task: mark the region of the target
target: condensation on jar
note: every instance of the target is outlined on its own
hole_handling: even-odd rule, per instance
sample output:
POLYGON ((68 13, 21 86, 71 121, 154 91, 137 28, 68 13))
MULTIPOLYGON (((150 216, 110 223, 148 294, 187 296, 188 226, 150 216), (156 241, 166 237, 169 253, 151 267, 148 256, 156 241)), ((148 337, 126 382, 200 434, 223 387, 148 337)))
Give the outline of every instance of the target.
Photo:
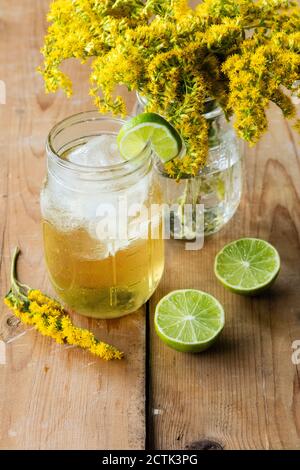
POLYGON ((47 178, 41 192, 41 204, 45 257, 51 282, 58 296, 69 308, 84 315, 99 318, 116 318, 136 311, 151 296, 158 284, 162 275, 164 264, 164 245, 162 233, 161 192, 152 164, 151 149, 149 145, 136 157, 129 162, 124 161, 118 153, 115 143, 117 134, 123 124, 122 120, 102 116, 92 111, 72 116, 56 125, 49 134, 47 142, 47 178), (156 211, 150 209, 154 204, 156 211))

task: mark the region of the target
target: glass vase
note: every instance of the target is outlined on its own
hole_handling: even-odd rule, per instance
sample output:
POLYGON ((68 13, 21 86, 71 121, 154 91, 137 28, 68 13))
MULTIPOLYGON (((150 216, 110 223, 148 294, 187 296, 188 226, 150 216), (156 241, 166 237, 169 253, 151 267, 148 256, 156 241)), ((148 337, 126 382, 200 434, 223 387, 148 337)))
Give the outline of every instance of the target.
MULTIPOLYGON (((204 116, 208 123, 209 131, 209 152, 206 165, 200 170, 196 176, 185 176, 179 181, 170 178, 159 162, 155 166, 162 190, 164 201, 170 208, 170 230, 173 238, 192 239, 199 235, 199 230, 207 236, 216 233, 230 220, 238 208, 242 193, 243 171, 241 144, 234 131, 231 121, 226 120, 224 113, 214 100, 208 100, 206 104, 206 111, 204 116), (184 215, 184 205, 192 206, 192 214, 187 225, 184 215), (203 214, 203 223, 199 225, 196 221, 198 205, 201 205, 203 214)), ((136 107, 136 114, 142 113, 146 104, 146 99, 139 97, 136 107)))

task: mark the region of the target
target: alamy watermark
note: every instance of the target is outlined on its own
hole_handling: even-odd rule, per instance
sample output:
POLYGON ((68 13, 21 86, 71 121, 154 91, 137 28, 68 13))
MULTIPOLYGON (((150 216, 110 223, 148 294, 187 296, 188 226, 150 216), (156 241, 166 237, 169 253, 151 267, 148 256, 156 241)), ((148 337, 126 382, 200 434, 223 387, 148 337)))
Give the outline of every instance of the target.
POLYGON ((204 204, 175 204, 171 205, 165 204, 150 204, 149 206, 137 202, 128 204, 127 196, 120 196, 113 202, 103 202, 99 204, 96 210, 96 216, 91 224, 90 229, 94 231, 95 236, 101 241, 108 240, 119 240, 150 239, 185 239, 185 250, 198 250, 202 248, 204 243, 204 204))
POLYGON ((292 90, 292 94, 291 98, 294 105, 298 105, 300 104, 300 100, 299 91, 298 92, 300 85, 300 80, 296 80, 293 85, 292 90))
POLYGON ((300 339, 298 340, 294 340, 291 347, 292 347, 293 351, 294 350, 291 357, 292 363, 295 365, 300 365, 300 339))
POLYGON ((5 365, 6 363, 6 345, 4 341, 0 340, 0 365, 5 365))

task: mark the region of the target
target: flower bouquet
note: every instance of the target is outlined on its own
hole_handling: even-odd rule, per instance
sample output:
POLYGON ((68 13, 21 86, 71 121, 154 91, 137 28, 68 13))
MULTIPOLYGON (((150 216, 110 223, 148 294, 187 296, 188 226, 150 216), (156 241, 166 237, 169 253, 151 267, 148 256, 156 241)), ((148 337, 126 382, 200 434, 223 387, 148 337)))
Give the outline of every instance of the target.
POLYGON ((300 56, 300 9, 296 2, 285 0, 205 0, 194 9, 190 8, 186 0, 54 0, 48 18, 51 24, 43 47, 44 65, 40 69, 49 93, 62 87, 69 96, 72 92, 71 80, 60 69, 63 60, 76 58, 90 67, 91 94, 99 111, 126 115, 126 102, 116 91, 118 85, 124 85, 127 89, 138 93, 146 110, 163 116, 180 132, 186 148, 186 153, 165 164, 159 171, 163 176, 169 202, 204 203, 206 233, 214 233, 235 213, 240 198, 242 174, 237 136, 254 145, 268 128, 266 112, 270 102, 276 103, 286 118, 295 119, 295 127, 300 131, 300 126, 291 97, 292 93, 299 96, 300 56), (231 116, 236 133, 233 133, 231 116), (183 180, 179 185, 173 180, 183 180))

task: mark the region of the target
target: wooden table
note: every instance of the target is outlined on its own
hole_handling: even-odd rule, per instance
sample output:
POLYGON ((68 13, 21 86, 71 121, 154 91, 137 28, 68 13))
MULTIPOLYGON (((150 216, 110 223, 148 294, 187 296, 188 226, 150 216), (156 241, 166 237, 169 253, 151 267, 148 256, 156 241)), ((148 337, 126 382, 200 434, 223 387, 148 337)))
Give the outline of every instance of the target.
MULTIPOLYGON (((29 329, 21 326, 1 303, 0 329, 0 449, 142 449, 146 446, 153 449, 177 449, 218 446, 228 449, 300 449, 300 367, 292 363, 292 342, 300 338, 300 172, 299 149, 296 136, 275 107, 270 107, 270 131, 254 149, 246 152, 246 178, 242 203, 232 222, 217 235, 207 239, 202 251, 184 251, 183 243, 172 241, 167 243, 166 268, 162 282, 150 302, 137 313, 121 320, 97 321, 76 318, 77 323, 88 327, 126 352, 126 359, 121 362, 105 363, 80 350, 59 345, 29 329), (224 333, 215 347, 199 355, 177 353, 167 348, 157 337, 153 328, 153 314, 156 303, 165 294, 173 289, 186 287, 203 289, 215 295, 225 307, 227 320, 224 333), (278 248, 282 261, 281 275, 270 292, 257 298, 245 298, 229 293, 215 279, 212 267, 215 254, 225 243, 242 236, 257 236, 267 239, 278 248)), ((39 52, 46 26, 45 21, 49 0, 25 0, 11 4, 10 0, 0 0, 0 78, 6 85, 6 105, 0 104, 1 185, 0 189, 1 253, 1 294, 5 294, 9 287, 9 265, 12 248, 19 244, 23 252, 19 273, 25 283, 51 293, 44 265, 40 223, 39 192, 45 173, 44 143, 47 133, 54 123, 73 113, 91 108, 86 71, 83 67, 70 63, 67 67, 75 82, 75 97, 69 101, 62 94, 44 95, 42 79, 34 72, 41 59, 39 52)))

